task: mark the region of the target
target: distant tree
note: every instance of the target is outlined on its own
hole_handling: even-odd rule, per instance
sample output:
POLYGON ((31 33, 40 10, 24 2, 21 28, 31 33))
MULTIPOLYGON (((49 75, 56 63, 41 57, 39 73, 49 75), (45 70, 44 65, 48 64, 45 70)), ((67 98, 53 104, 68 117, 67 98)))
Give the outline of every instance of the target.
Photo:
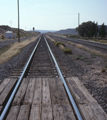
POLYGON ((103 38, 105 37, 107 33, 106 32, 106 25, 105 27, 104 23, 100 26, 99 31, 99 36, 103 38))
POLYGON ((76 28, 79 33, 82 37, 90 37, 88 38, 95 36, 97 36, 98 32, 97 34, 98 30, 98 26, 97 23, 89 21, 87 22, 85 22, 78 26, 80 27, 76 28))

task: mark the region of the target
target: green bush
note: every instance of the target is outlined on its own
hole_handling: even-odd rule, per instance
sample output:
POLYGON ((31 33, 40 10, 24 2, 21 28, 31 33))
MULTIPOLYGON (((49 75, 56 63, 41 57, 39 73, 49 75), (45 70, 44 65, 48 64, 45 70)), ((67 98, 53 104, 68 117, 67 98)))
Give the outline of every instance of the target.
POLYGON ((55 42, 55 44, 54 42, 55 46, 59 47, 59 45, 63 45, 65 48, 65 44, 61 42, 55 42))
POLYGON ((72 54, 72 50, 69 48, 67 48, 62 51, 66 54, 72 54))

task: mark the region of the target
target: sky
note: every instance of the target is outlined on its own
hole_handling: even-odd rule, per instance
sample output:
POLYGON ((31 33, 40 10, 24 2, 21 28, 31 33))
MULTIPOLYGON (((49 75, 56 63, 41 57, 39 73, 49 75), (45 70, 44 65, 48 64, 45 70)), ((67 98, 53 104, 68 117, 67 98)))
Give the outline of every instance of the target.
MULTIPOLYGON (((20 21, 20 28, 26 30, 32 30, 34 26, 35 28, 35 30, 57 30, 70 28, 74 28, 78 27, 78 13, 80 13, 80 24, 84 22, 91 21, 99 22, 97 23, 100 25, 104 22, 107 26, 107 0, 19 0, 20 21)), ((17 28, 18 26, 17 4, 17 0, 0 0, 0 25, 8 25, 12 27, 17 28)))

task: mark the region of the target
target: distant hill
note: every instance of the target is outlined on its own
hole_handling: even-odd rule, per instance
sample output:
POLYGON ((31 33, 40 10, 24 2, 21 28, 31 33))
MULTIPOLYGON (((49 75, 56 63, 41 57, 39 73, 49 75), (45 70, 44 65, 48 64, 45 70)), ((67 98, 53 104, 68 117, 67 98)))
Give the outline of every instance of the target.
POLYGON ((55 32, 55 30, 36 30, 34 31, 39 31, 41 33, 53 32, 55 32))
POLYGON ((78 31, 77 33, 76 29, 63 29, 65 30, 60 30, 55 32, 55 33, 60 34, 73 35, 78 35, 78 31))
MULTIPOLYGON (((17 34, 18 33, 18 29, 16 28, 12 28, 7 25, 1 25, 0 28, 0 39, 2 35, 5 36, 5 32, 8 31, 14 31, 12 32, 17 34)), ((33 32, 29 31, 25 31, 21 29, 20 30, 20 36, 24 37, 22 36, 28 36, 32 34, 36 34, 33 32)), ((35 32, 38 34, 39 34, 39 32, 35 32)))

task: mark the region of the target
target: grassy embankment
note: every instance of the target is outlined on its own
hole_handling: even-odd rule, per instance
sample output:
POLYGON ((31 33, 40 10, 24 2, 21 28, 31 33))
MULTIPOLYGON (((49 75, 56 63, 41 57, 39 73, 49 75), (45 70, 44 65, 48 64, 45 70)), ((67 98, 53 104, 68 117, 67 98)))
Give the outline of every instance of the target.
POLYGON ((13 57, 20 53, 24 47, 25 47, 31 43, 34 42, 37 37, 33 37, 31 38, 21 42, 20 43, 16 42, 10 45, 7 46, 9 47, 3 48, 0 50, 1 51, 0 54, 0 65, 6 62, 12 58, 13 57))

